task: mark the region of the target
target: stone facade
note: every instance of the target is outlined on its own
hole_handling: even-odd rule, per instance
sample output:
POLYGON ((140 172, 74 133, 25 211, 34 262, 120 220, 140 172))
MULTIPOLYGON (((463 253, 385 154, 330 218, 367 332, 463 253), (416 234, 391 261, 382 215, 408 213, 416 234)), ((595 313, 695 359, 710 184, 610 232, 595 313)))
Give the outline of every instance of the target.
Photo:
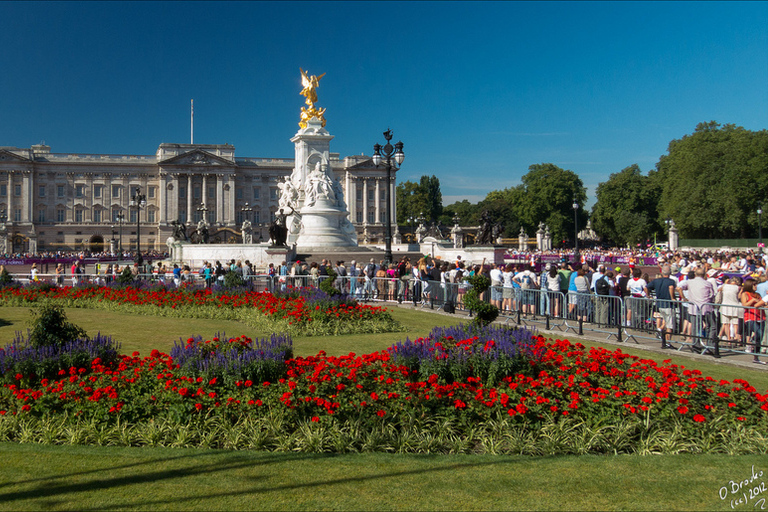
MULTIPOLYGON (((268 226, 279 206, 279 181, 290 177, 296 164, 292 159, 237 157, 233 145, 185 144, 162 143, 154 155, 115 155, 52 153, 50 147, 42 144, 30 148, 0 147, 0 211, 4 211, 8 251, 14 253, 89 250, 93 252, 110 252, 110 239, 122 239, 122 249, 132 250, 136 248, 137 209, 130 204, 137 186, 146 197, 146 207, 140 209, 140 243, 142 251, 166 251, 166 239, 173 234, 172 220, 182 221, 191 236, 203 214, 210 224, 210 243, 242 243, 241 226, 247 218, 252 224, 253 243, 269 240, 268 226), (247 205, 252 211, 242 211, 247 205)), ((338 153, 329 153, 330 171, 341 183, 351 222, 362 244, 364 225, 373 244, 384 240, 386 169, 374 167, 370 157, 363 155, 340 158, 338 153)), ((392 179, 392 224, 396 225, 395 189, 392 179)))

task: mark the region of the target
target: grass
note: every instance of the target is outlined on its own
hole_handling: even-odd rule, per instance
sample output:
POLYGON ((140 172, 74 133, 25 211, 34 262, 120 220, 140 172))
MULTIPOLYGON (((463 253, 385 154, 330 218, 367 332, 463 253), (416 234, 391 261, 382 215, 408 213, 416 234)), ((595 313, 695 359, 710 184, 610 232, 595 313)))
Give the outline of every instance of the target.
MULTIPOLYGON (((95 509, 170 510, 446 510, 730 510, 729 500, 720 500, 718 491, 730 481, 749 477, 752 466, 768 473, 768 465, 762 456, 727 457, 703 455, 636 457, 565 456, 561 457, 393 455, 381 454, 324 455, 137 448, 15 445, 0 443, 0 455, 4 463, 0 488, 0 510, 46 509, 51 510, 95 509)), ((739 509, 752 509, 757 500, 752 501, 739 509)))
MULTIPOLYGON (((721 501, 717 492, 731 482, 750 477, 752 466, 765 474, 753 484, 768 480, 768 463, 764 456, 685 455, 673 456, 569 456, 545 457, 364 454, 324 455, 183 449, 32 445, 0 443, 0 510, 40 509, 233 510, 621 510, 761 509, 766 504, 757 498, 731 508, 730 498, 721 501)), ((196 333, 210 338, 222 329, 231 335, 263 336, 238 323, 144 317, 78 309, 66 309, 69 320, 85 328, 91 334, 101 331, 122 342, 124 352, 170 349, 173 341, 196 333)), ((433 326, 461 322, 461 317, 435 316, 421 311, 391 308, 393 316, 408 328, 405 333, 295 338, 295 355, 312 355, 323 349, 330 354, 365 353, 383 349, 398 340, 427 334, 433 326)), ((718 378, 745 378, 759 389, 768 389, 768 373, 664 353, 663 357, 718 378)), ((28 308, 0 308, 0 345, 10 342, 17 330, 24 330, 31 317, 28 308)), ((622 345, 622 351, 660 360, 662 356, 622 345)), ((582 340, 585 345, 602 346, 614 351, 615 346, 582 340)))

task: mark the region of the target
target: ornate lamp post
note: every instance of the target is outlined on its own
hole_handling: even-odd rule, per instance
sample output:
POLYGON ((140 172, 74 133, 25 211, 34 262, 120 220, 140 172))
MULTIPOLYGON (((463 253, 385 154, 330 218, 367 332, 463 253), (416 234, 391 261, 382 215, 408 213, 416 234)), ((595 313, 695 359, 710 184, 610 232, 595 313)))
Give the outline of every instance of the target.
POLYGON ((374 152, 372 156, 373 163, 377 168, 382 162, 384 156, 387 173, 387 179, 385 217, 386 224, 385 229, 385 259, 386 263, 392 263, 392 251, 391 246, 392 238, 391 215, 391 200, 392 178, 391 174, 393 169, 397 172, 404 159, 403 146, 403 142, 397 142, 393 147, 390 142, 392 138, 392 132, 389 128, 383 135, 387 141, 386 145, 382 148, 379 144, 374 144, 374 152), (384 154, 381 153, 383 148, 384 154))
POLYGON ((574 257, 576 266, 580 265, 580 258, 578 246, 578 223, 577 214, 579 207, 576 197, 574 196, 572 207, 573 207, 574 213, 574 257))
POLYGON ((122 256, 123 249, 122 246, 122 229, 123 223, 125 219, 125 216, 122 212, 118 214, 114 217, 118 220, 119 226, 119 251, 122 256))
POLYGON ((136 208, 137 216, 137 253, 134 260, 139 266, 143 265, 143 259, 140 248, 140 209, 146 206, 146 196, 140 192, 140 187, 136 187, 134 195, 131 200, 130 206, 136 208))

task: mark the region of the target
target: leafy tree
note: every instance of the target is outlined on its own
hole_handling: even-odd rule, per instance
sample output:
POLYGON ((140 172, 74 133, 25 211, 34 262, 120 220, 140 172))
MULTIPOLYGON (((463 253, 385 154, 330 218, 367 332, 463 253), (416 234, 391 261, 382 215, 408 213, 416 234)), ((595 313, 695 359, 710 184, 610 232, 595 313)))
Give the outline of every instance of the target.
POLYGON ((551 163, 531 165, 527 174, 522 177, 522 185, 515 188, 517 192, 509 198, 514 201, 513 206, 520 223, 529 234, 534 233, 541 221, 548 225, 555 241, 568 239, 572 240, 574 235, 574 214, 572 205, 574 197, 581 206, 577 211, 579 228, 585 226, 588 214, 583 207, 586 201, 586 190, 581 179, 572 171, 563 169, 551 163))
POLYGON ((607 181, 599 184, 596 190, 597 201, 593 207, 591 217, 593 230, 619 245, 634 244, 647 239, 652 233, 663 231, 658 219, 657 210, 659 197, 658 182, 651 177, 643 176, 639 167, 635 164, 611 175, 607 181))
POLYGON ((501 223, 504 229, 501 235, 505 237, 516 236, 519 231, 520 225, 517 212, 515 207, 519 202, 524 192, 521 187, 518 187, 492 191, 488 194, 485 199, 478 204, 478 219, 483 210, 488 210, 494 223, 501 223))
POLYGON ((674 220, 682 237, 695 238, 726 238, 755 236, 757 232, 757 207, 768 194, 768 130, 755 132, 730 124, 722 126, 714 121, 697 125, 695 132, 680 139, 670 142, 667 155, 662 156, 657 165, 658 173, 657 179, 662 190, 657 219, 662 220, 669 216, 674 220))
POLYGON ((442 217, 441 215, 440 220, 444 225, 453 226, 453 219, 454 215, 458 215, 460 225, 464 226, 475 225, 479 222, 480 209, 478 204, 473 204, 465 199, 464 200, 444 207, 442 217))
POLYGON ((429 176, 423 175, 418 183, 408 181, 402 182, 397 186, 396 191, 399 225, 405 225, 409 224, 409 218, 417 219, 423 214, 427 222, 437 221, 442 213, 442 197, 439 180, 435 175, 429 176))

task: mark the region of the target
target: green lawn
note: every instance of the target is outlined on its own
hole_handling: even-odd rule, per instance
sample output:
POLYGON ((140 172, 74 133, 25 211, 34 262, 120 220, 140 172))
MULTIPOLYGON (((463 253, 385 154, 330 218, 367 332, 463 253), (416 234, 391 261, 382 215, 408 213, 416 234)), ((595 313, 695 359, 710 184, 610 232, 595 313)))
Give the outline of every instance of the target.
MULTIPOLYGON (((0 443, 0 510, 52 509, 223 510, 532 510, 759 510, 766 504, 757 498, 738 504, 719 498, 719 489, 750 476, 752 469, 765 472, 752 486, 768 480, 768 460, 763 456, 571 456, 543 457, 370 454, 324 455, 179 449, 33 445, 0 443)), ((67 308, 68 319, 90 332, 110 334, 123 343, 123 352, 169 350, 174 341, 197 333, 211 338, 218 330, 233 335, 263 336, 238 323, 145 317, 67 308)), ((407 336, 412 338, 428 333, 432 326, 463 320, 458 317, 438 316, 420 311, 392 308, 393 316, 408 328, 405 333, 327 337, 302 337, 294 340, 296 355, 312 355, 323 349, 330 354, 363 353, 380 350, 407 336)), ((759 389, 768 389, 768 373, 674 355, 672 361, 723 379, 745 378, 759 389)), ((0 308, 0 346, 12 341, 15 331, 25 329, 30 317, 29 308, 4 308, 0 308)), ((654 355, 626 346, 622 350, 650 358, 654 355)))
MULTIPOLYGON (((535 458, 511 456, 450 456, 375 454, 328 455, 164 449, 0 444, 3 467, 0 471, 0 510, 331 510, 730 510, 729 498, 721 501, 718 491, 730 481, 749 477, 752 470, 768 472, 768 461, 759 456, 726 457, 722 456, 571 456, 535 458)), ((736 506, 735 510, 761 509, 757 500, 751 500, 748 506, 736 506)))

